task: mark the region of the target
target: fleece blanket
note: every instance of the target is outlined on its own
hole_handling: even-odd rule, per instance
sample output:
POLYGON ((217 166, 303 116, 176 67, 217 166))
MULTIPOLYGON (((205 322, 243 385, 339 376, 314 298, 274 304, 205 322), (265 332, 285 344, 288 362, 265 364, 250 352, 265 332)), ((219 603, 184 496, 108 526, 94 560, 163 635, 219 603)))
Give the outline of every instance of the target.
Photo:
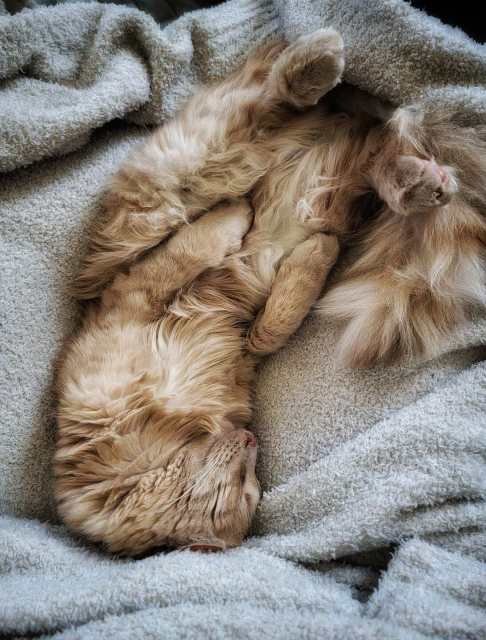
POLYGON ((0 633, 7 637, 101 638, 334 638, 339 639, 486 638, 486 450, 485 413, 486 405, 485 318, 479 315, 455 333, 437 358, 358 373, 341 366, 333 356, 340 325, 311 315, 288 345, 261 366, 255 397, 254 430, 261 442, 258 469, 264 492, 251 535, 241 548, 218 554, 174 552, 137 561, 111 558, 72 536, 59 524, 52 498, 51 462, 55 439, 52 363, 64 337, 72 331, 79 313, 65 287, 76 272, 93 223, 100 214, 100 198, 105 180, 149 129, 171 116, 198 87, 232 71, 252 49, 279 32, 291 39, 322 26, 337 27, 346 42, 345 80, 397 104, 415 101, 436 109, 453 109, 465 125, 486 121, 486 51, 463 34, 397 0, 234 0, 213 9, 188 14, 162 30, 145 14, 113 5, 73 4, 24 11, 12 17, 0 10, 0 166, 2 333, 0 469, 0 633))

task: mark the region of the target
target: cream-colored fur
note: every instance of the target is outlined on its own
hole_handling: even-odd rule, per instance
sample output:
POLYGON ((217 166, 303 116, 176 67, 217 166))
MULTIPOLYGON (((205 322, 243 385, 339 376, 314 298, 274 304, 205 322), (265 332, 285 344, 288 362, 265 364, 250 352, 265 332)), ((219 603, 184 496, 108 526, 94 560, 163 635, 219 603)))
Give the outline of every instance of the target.
POLYGON ((107 219, 98 232, 75 291, 80 297, 93 298, 81 331, 67 344, 59 372, 59 448, 56 456, 57 492, 62 517, 73 529, 117 552, 138 554, 158 546, 212 545, 231 546, 240 544, 258 502, 254 437, 244 430, 250 418, 250 390, 256 361, 284 344, 317 299, 338 251, 338 240, 344 244, 360 226, 365 200, 375 192, 382 200, 380 215, 367 231, 362 257, 345 281, 323 299, 324 312, 351 318, 341 346, 348 361, 363 366, 416 352, 432 352, 449 329, 464 318, 467 302, 483 301, 481 251, 484 234, 484 145, 476 131, 459 132, 449 120, 424 122, 411 111, 400 111, 349 88, 340 88, 316 104, 317 99, 338 83, 343 66, 343 44, 336 32, 320 30, 290 46, 279 41, 253 56, 238 73, 190 101, 178 117, 160 129, 127 160, 111 183, 107 197, 107 219))

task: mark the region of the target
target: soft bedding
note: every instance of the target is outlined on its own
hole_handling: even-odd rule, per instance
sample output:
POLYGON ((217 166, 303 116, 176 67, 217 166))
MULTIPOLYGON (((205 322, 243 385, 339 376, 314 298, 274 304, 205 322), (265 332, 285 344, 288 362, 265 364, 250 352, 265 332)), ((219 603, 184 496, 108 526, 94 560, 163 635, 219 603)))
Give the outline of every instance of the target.
POLYGON ((463 34, 397 0, 232 0, 218 7, 188 14, 163 29, 141 12, 112 5, 69 4, 23 11, 11 17, 0 11, 0 169, 2 334, 0 472, 0 633, 10 636, 69 638, 425 638, 484 638, 486 634, 486 464, 486 409, 485 317, 477 315, 451 338, 437 359, 354 373, 335 361, 334 348, 341 326, 311 315, 286 348, 262 364, 257 383, 253 429, 260 439, 259 473, 264 491, 251 536, 242 547, 222 554, 175 552, 135 561, 110 558, 69 534, 58 521, 52 497, 51 462, 55 438, 55 401, 52 385, 52 363, 63 340, 75 327, 79 309, 67 293, 99 211, 103 184, 129 150, 153 127, 172 115, 198 87, 233 70, 252 49, 279 32, 291 39, 322 26, 332 26, 342 33, 346 46, 345 80, 396 104, 417 102, 435 110, 453 110, 461 124, 486 123, 486 50, 463 34))

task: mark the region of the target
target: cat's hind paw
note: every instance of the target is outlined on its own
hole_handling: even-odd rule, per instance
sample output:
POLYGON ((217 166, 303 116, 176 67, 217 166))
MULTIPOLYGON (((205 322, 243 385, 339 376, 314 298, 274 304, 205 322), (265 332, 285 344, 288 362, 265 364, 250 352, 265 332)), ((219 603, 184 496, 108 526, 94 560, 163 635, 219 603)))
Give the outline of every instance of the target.
POLYGON ((319 29, 311 34, 300 38, 286 49, 277 60, 272 70, 270 78, 280 98, 300 108, 313 105, 326 93, 336 86, 340 81, 342 72, 344 68, 344 48, 342 39, 336 31, 329 29, 319 29))

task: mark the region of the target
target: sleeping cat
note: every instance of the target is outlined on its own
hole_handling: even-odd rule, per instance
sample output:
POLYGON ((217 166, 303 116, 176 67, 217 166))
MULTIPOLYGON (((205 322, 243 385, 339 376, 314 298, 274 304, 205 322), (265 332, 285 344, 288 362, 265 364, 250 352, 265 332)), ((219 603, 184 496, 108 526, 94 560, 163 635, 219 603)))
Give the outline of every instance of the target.
POLYGON ((257 505, 260 493, 255 475, 256 440, 245 428, 251 417, 251 386, 257 361, 284 344, 314 304, 337 257, 339 244, 345 243, 360 222, 360 210, 370 193, 380 197, 380 209, 365 240, 363 253, 348 278, 322 300, 325 312, 351 318, 341 348, 350 363, 364 366, 419 352, 432 354, 449 329, 464 318, 468 301, 484 302, 482 243, 484 239, 484 143, 475 130, 456 129, 448 119, 424 120, 412 110, 399 110, 354 90, 340 88, 321 100, 339 81, 343 66, 343 44, 337 32, 322 29, 289 45, 278 41, 251 57, 239 72, 191 100, 184 110, 131 155, 111 182, 106 201, 107 219, 98 232, 75 291, 80 298, 99 298, 89 306, 82 328, 66 345, 59 369, 59 442, 55 460, 56 491, 61 517, 74 530, 114 552, 137 555, 157 547, 224 548, 241 544, 257 505))

